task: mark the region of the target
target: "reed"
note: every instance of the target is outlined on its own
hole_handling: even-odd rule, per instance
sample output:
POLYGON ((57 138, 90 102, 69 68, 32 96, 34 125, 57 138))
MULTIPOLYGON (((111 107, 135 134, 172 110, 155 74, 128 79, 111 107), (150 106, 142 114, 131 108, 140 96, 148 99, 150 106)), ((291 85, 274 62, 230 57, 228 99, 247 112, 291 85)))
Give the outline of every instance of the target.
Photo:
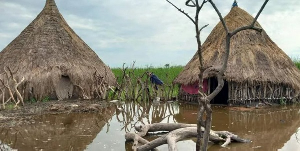
POLYGON ((130 67, 112 68, 112 72, 115 74, 118 83, 117 90, 120 90, 113 95, 112 94, 110 99, 133 100, 149 100, 153 99, 157 96, 164 100, 169 100, 177 96, 179 90, 178 85, 173 84, 173 81, 178 74, 183 70, 183 66, 173 66, 165 65, 165 67, 155 67, 135 68, 134 66, 130 67), (163 81, 163 85, 158 87, 158 90, 155 89, 155 85, 151 83, 149 77, 145 72, 151 72, 156 75, 159 79, 163 81))
POLYGON ((298 60, 294 61, 294 62, 298 69, 300 69, 300 60, 298 60))

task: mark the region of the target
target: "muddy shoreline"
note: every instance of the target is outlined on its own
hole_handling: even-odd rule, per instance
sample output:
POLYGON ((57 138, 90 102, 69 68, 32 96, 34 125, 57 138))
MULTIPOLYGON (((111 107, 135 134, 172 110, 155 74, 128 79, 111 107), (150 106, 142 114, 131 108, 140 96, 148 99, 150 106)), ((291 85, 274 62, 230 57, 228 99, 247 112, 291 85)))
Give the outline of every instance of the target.
MULTIPOLYGON (((55 100, 51 100, 46 102, 41 102, 27 103, 23 106, 17 108, 11 109, 0 109, 0 127, 13 127, 19 125, 25 124, 29 124, 33 121, 38 117, 42 115, 53 114, 75 113, 100 112, 104 109, 116 103, 116 102, 103 101, 97 100, 71 100, 61 101, 55 100)), ((258 105, 260 106, 252 107, 234 106, 230 106, 231 110, 251 111, 252 110, 270 108, 278 106, 278 105, 269 106, 263 105, 258 105)), ((197 105, 193 103, 189 102, 179 102, 184 104, 197 105)), ((219 104, 215 106, 220 106, 219 104)))
POLYGON ((12 127, 18 125, 24 124, 28 124, 37 117, 42 115, 49 114, 77 113, 98 112, 107 107, 112 105, 114 103, 106 102, 108 101, 90 100, 69 100, 65 101, 51 100, 52 101, 43 102, 27 103, 23 106, 17 107, 19 108, 9 109, 1 109, 0 112, 0 127, 12 127))

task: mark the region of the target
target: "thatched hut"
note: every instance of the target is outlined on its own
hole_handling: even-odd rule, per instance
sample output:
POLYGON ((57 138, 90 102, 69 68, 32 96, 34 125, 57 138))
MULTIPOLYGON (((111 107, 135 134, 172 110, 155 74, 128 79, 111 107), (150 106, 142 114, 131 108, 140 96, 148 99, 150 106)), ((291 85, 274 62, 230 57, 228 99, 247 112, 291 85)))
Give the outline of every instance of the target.
MULTIPOLYGON (((300 83, 300 72, 289 57, 273 42, 264 30, 260 32, 253 30, 245 30, 232 37, 230 47, 230 51, 227 69, 224 76, 225 80, 225 86, 219 94, 212 102, 218 104, 248 105, 254 102, 266 101, 269 102, 278 103, 284 100, 292 100, 299 97, 300 83)), ((222 61, 225 55, 225 31, 220 21, 214 28, 202 46, 203 51, 204 65, 206 68, 211 66, 216 68, 220 67, 223 63, 222 61)), ((185 100, 195 100, 198 95, 188 93, 186 92, 197 88, 199 69, 199 61, 197 52, 184 68, 182 72, 175 78, 174 83, 180 84, 182 89, 181 90, 180 99, 185 100)), ((253 20, 252 16, 242 9, 236 6, 232 8, 228 15, 224 18, 230 31, 250 24, 253 20)), ((209 93, 217 87, 217 79, 208 75, 204 75, 205 81, 204 81, 207 87, 207 93, 209 93)), ((256 26, 262 28, 259 23, 255 23, 256 26)))
MULTIPOLYGON (((15 79, 19 80, 24 76, 25 82, 18 87, 19 91, 23 96, 25 100, 28 99, 34 98, 39 100, 45 97, 52 97, 60 99, 64 99, 76 97, 93 98, 97 96, 99 84, 107 87, 115 84, 116 82, 115 77, 109 67, 105 65, 102 61, 92 49, 71 29, 59 11, 54 0, 47 0, 44 8, 34 20, 5 48, 0 53, 0 78, 5 80, 4 67, 10 67, 15 79)), ((4 87, 0 84, 2 88, 4 87)))

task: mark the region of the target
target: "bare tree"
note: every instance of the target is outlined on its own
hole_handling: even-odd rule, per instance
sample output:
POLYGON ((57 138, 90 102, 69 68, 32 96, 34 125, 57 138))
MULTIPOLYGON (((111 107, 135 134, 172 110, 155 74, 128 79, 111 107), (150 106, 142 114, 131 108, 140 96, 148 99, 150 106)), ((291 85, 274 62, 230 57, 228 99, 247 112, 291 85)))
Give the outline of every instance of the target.
MULTIPOLYGON (((251 24, 247 26, 241 27, 232 31, 229 30, 225 21, 223 17, 214 3, 213 0, 203 0, 200 4, 198 0, 186 0, 185 4, 186 6, 195 8, 196 11, 194 20, 190 15, 179 8, 168 0, 165 0, 186 16, 191 20, 195 27, 196 36, 197 44, 197 52, 199 59, 200 64, 199 65, 199 71, 200 69, 199 78, 199 92, 200 96, 198 101, 200 108, 198 113, 197 126, 197 130, 198 136, 197 134, 196 150, 200 150, 204 151, 207 150, 207 144, 208 144, 211 127, 212 115, 212 111, 210 102, 222 89, 224 85, 224 80, 223 76, 227 68, 228 58, 229 58, 230 46, 231 38, 236 34, 241 31, 245 30, 250 29, 256 30, 260 32, 263 30, 254 26, 256 21, 266 5, 269 0, 265 0, 265 1, 254 19, 251 24), (199 25, 199 14, 203 6, 206 2, 209 2, 217 13, 226 33, 226 38, 225 55, 222 67, 218 69, 214 67, 210 67, 205 69, 203 65, 202 46, 200 36, 201 31, 209 25, 206 25, 200 28, 199 25), (207 95, 203 92, 203 77, 204 73, 208 73, 210 75, 217 77, 218 83, 217 87, 211 94, 207 95), (205 129, 203 136, 202 135, 201 129, 202 125, 205 129), (201 141, 203 143, 201 146, 201 141), (203 139, 203 141, 200 140, 203 139)), ((229 140, 230 142, 230 137, 229 140)))
POLYGON ((229 30, 225 21, 223 17, 216 6, 212 0, 202 0, 201 4, 198 0, 186 0, 185 5, 189 7, 195 8, 196 12, 194 18, 168 0, 165 0, 173 6, 180 12, 190 19, 194 25, 196 34, 197 46, 197 52, 199 59, 199 68, 200 72, 198 76, 199 76, 199 96, 198 102, 200 107, 198 113, 197 124, 192 125, 179 123, 175 124, 168 124, 156 123, 148 125, 143 125, 139 127, 135 127, 139 134, 131 133, 127 133, 125 136, 126 140, 134 140, 133 149, 136 150, 154 150, 156 147, 167 143, 169 146, 169 151, 177 150, 175 145, 177 141, 180 141, 186 138, 193 137, 197 137, 196 150, 206 151, 209 140, 216 143, 223 142, 223 147, 227 146, 232 140, 239 142, 249 142, 249 140, 242 139, 238 137, 238 136, 226 131, 211 131, 212 111, 210 102, 222 89, 224 85, 224 74, 226 70, 229 56, 231 38, 236 34, 241 31, 249 29, 256 30, 260 32, 263 30, 254 26, 256 21, 266 5, 269 0, 266 0, 253 20, 250 25, 249 25, 230 31, 229 30), (200 28, 199 25, 199 14, 203 6, 208 2, 211 4, 218 15, 226 33, 225 42, 226 40, 225 52, 225 56, 221 67, 209 67, 205 68, 204 65, 202 53, 202 46, 200 36, 201 31, 209 25, 205 25, 200 28), (213 92, 208 95, 203 92, 203 79, 204 73, 217 78, 218 82, 218 86, 213 92), (142 138, 149 132, 153 132, 155 131, 168 131, 169 133, 158 138, 150 142, 142 138))

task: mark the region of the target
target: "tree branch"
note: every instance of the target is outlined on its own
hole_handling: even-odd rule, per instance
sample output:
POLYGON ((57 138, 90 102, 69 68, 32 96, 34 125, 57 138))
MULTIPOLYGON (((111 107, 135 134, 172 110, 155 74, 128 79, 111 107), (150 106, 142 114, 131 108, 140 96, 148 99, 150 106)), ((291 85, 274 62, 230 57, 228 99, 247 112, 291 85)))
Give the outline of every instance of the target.
POLYGON ((196 0, 197 9, 197 13, 198 15, 200 11, 204 5, 207 1, 208 0, 203 0, 202 4, 199 6, 198 0, 196 0))
POLYGON ((249 26, 244 26, 237 29, 230 33, 230 37, 234 36, 236 34, 241 31, 249 29, 251 29, 255 30, 259 32, 262 32, 262 29, 257 27, 255 27, 252 25, 247 25, 249 26))
POLYGON ((256 16, 253 20, 251 24, 247 26, 241 27, 237 29, 230 33, 230 35, 231 37, 238 33, 239 32, 244 30, 251 29, 255 30, 259 32, 262 32, 262 29, 257 27, 254 27, 255 23, 260 15, 264 8, 268 2, 270 0, 265 0, 265 1, 259 11, 256 16))
MULTIPOLYGON (((154 149, 159 146, 164 144, 168 144, 169 151, 175 151, 177 150, 176 146, 176 142, 187 139, 187 138, 196 137, 198 133, 197 130, 196 124, 173 123, 172 123, 153 123, 155 124, 144 125, 141 127, 151 127, 153 133, 154 132, 168 131, 169 133, 162 135, 158 138, 155 139, 151 141, 150 142, 143 138, 138 134, 133 133, 129 133, 125 134, 125 137, 126 141, 134 141, 133 147, 132 147, 134 151, 138 150, 139 151, 146 151, 154 149), (140 142, 141 146, 137 146, 140 142)), ((209 135, 208 139, 213 142, 215 143, 226 142, 225 138, 229 136, 230 134, 231 140, 236 140, 234 141, 245 143, 250 142, 249 140, 243 139, 227 131, 215 131, 201 127, 200 133, 202 133, 207 130, 208 130, 207 135, 209 135)), ((142 130, 138 126, 134 128, 138 131, 142 130)), ((209 123, 208 125, 205 126, 209 126, 209 123)))
POLYGON ((224 82, 223 77, 220 73, 219 71, 218 73, 214 73, 217 77, 218 85, 216 89, 209 95, 207 96, 205 101, 206 101, 210 102, 222 89, 224 85, 224 82))
MULTIPOLYGON (((196 7, 196 5, 194 1, 192 0, 187 0, 185 4, 187 6, 192 7, 196 7), (192 2, 192 4, 189 4, 189 2, 192 2)), ((196 0, 196 1, 197 1, 198 0, 196 0)))
POLYGON ((195 24, 195 21, 188 15, 189 14, 185 12, 179 8, 171 2, 169 0, 165 0, 172 5, 174 7, 180 12, 184 14, 186 16, 195 24))
POLYGON ((265 7, 269 0, 265 0, 265 1, 257 14, 253 21, 251 25, 254 26, 255 22, 256 22, 259 16, 265 7))
POLYGON ((208 2, 210 2, 213 7, 218 15, 220 20, 221 21, 224 28, 227 34, 229 33, 229 30, 226 24, 224 19, 216 6, 212 0, 208 0, 208 2))
POLYGON ((200 32, 210 24, 207 24, 205 25, 199 29, 199 33, 202 33, 200 32))

